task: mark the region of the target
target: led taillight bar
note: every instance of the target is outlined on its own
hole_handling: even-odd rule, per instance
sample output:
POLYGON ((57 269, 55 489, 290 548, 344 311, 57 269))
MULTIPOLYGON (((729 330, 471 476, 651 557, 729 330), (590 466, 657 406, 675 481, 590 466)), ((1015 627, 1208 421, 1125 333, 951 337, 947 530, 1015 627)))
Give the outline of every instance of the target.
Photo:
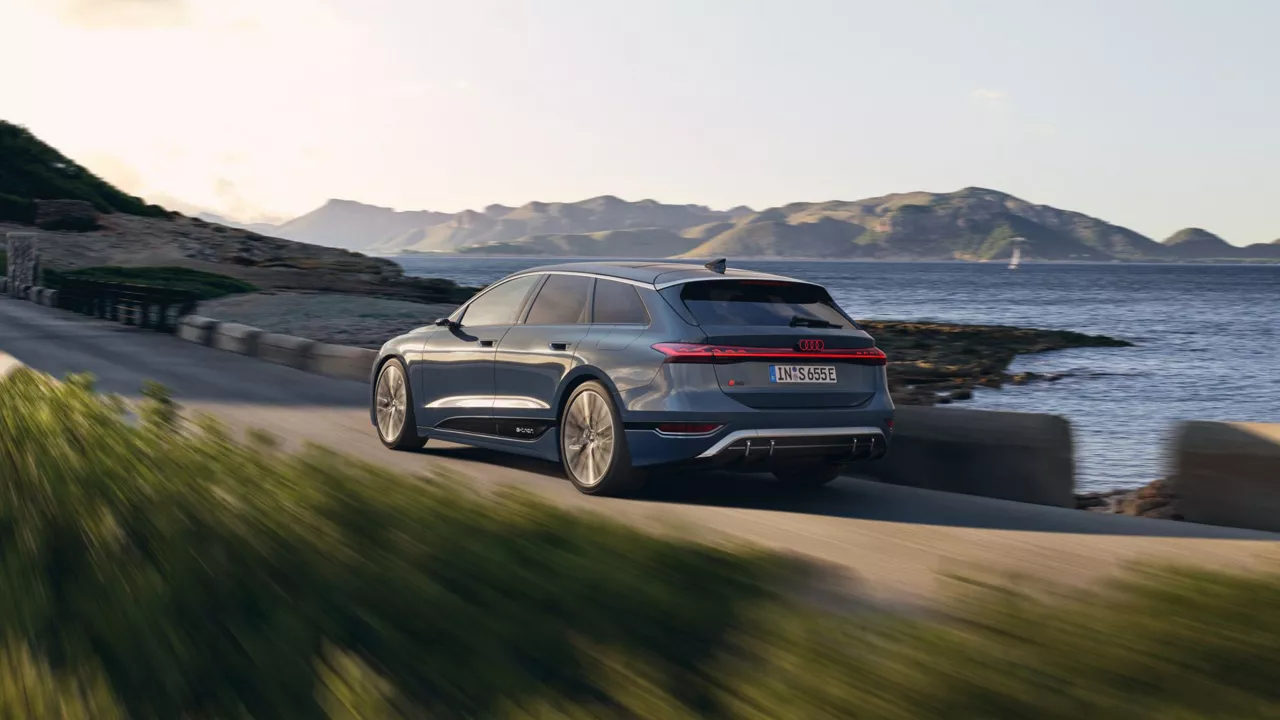
POLYGON ((885 354, 878 348, 854 349, 832 349, 816 351, 801 351, 785 348, 758 348, 689 343, 661 343, 651 346, 665 355, 667 363, 699 363, 722 364, 746 361, 771 360, 801 361, 806 360, 837 360, 869 365, 884 365, 888 362, 885 354))

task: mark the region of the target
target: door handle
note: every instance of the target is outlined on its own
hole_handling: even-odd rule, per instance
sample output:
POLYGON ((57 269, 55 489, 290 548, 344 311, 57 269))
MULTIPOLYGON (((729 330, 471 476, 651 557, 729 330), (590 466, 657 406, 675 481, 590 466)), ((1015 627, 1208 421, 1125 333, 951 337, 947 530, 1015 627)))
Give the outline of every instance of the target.
POLYGON ((479 342, 480 346, 485 347, 493 347, 496 341, 493 340, 480 340, 479 342))
POLYGON ((550 349, 557 351, 567 351, 569 344, 568 342, 554 342, 554 341, 550 343, 550 349))

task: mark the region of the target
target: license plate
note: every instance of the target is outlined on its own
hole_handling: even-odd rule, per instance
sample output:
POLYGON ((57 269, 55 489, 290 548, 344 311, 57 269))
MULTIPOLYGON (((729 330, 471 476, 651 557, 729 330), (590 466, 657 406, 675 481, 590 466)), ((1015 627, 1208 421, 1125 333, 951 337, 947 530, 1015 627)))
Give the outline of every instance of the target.
POLYGON ((774 365, 769 368, 770 383, 837 383, 836 367, 832 366, 788 365, 774 365))

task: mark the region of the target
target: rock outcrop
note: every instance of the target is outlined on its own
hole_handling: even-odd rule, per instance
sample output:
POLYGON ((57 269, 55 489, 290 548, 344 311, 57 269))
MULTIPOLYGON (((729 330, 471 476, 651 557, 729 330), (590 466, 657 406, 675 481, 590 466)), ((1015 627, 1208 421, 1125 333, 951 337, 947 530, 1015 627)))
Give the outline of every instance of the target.
POLYGON ((36 226, 44 230, 74 232, 89 232, 99 228, 101 214, 90 202, 79 200, 36 200, 36 226))

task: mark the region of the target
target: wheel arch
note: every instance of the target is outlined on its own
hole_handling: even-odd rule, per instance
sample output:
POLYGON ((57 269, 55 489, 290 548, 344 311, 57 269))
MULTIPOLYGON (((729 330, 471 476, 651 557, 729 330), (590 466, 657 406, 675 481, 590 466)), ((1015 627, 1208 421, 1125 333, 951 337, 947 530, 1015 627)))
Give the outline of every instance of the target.
POLYGON ((602 383, 613 397, 614 404, 621 414, 622 410, 619 391, 616 386, 604 371, 594 366, 581 366, 568 373, 562 382, 553 407, 555 411, 554 419, 558 424, 563 415, 568 399, 577 388, 583 384, 593 380, 602 383))

